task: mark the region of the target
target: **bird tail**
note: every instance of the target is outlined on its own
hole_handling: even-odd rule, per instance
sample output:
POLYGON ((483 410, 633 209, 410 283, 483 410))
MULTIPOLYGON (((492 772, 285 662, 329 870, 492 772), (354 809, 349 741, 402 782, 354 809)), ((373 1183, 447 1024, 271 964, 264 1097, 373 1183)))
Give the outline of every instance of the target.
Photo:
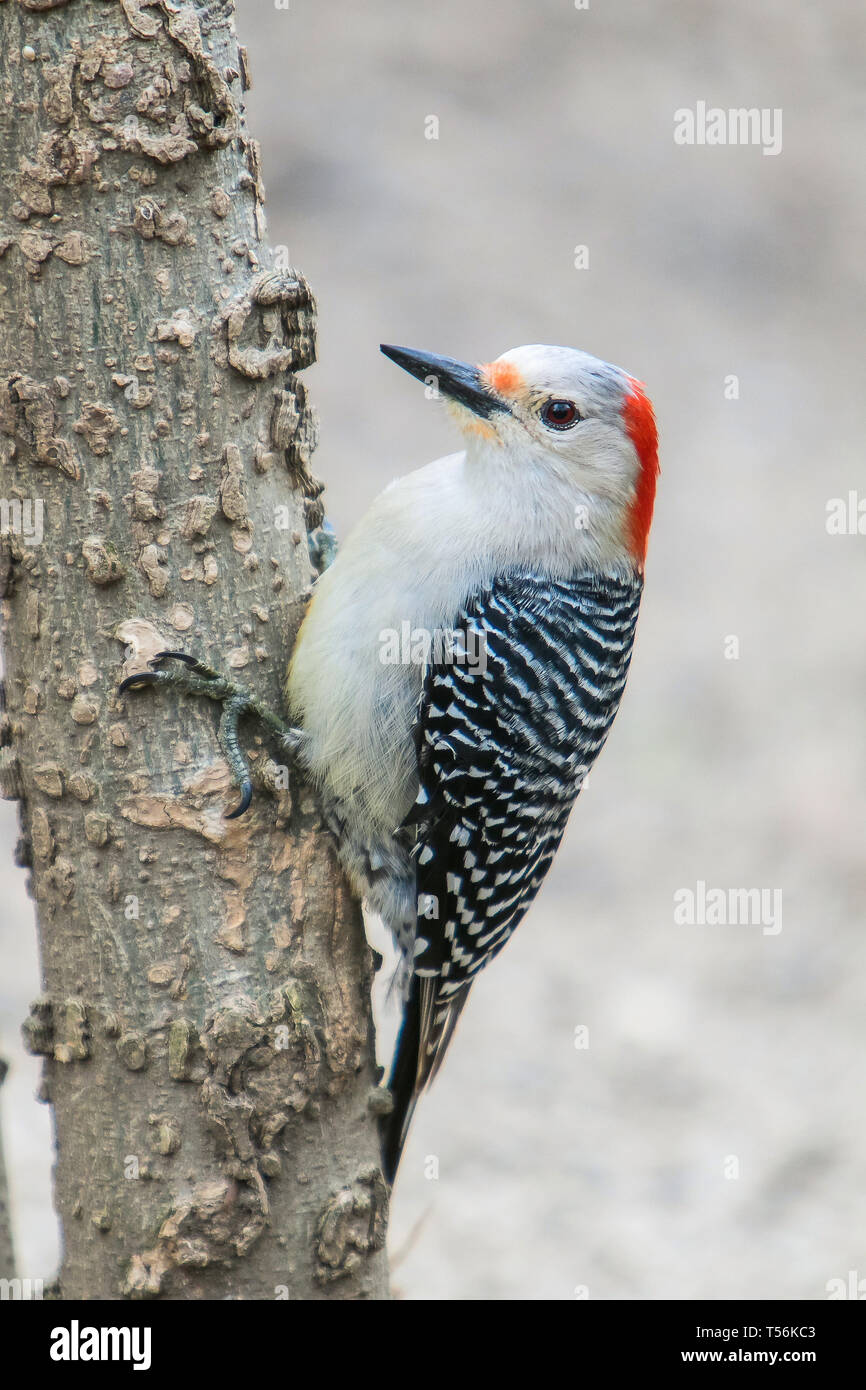
POLYGON ((392 1186, 417 1102, 422 1092, 438 1072, 469 992, 468 985, 447 1000, 437 999, 437 992, 441 982, 439 978, 414 975, 411 982, 388 1084, 393 1100, 393 1109, 381 1122, 381 1135, 383 1168, 388 1184, 392 1186))

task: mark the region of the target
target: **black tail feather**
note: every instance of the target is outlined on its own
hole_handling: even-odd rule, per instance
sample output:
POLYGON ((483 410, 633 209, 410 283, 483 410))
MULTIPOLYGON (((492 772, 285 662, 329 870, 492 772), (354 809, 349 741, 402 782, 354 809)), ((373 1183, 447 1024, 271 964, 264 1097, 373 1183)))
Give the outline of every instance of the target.
POLYGON ((438 992, 441 981, 438 977, 413 977, 405 1008, 388 1085, 393 1098, 393 1110, 381 1121, 382 1159, 387 1183, 393 1184, 416 1104, 421 1093, 436 1074, 443 1060, 469 992, 468 984, 444 1003, 438 992))
POLYGON ((388 1085, 393 1099, 393 1110, 381 1120, 382 1159, 384 1174, 389 1186, 393 1184, 418 1095, 419 1058, 421 1038, 421 982, 417 977, 413 977, 404 1012, 388 1085))

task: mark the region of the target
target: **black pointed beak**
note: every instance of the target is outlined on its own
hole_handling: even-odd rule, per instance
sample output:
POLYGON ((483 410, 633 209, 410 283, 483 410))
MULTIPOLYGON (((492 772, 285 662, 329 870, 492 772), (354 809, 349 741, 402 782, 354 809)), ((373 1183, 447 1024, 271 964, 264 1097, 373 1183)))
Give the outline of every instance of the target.
POLYGON ((383 354, 416 378, 435 387, 439 393, 465 406, 479 416, 487 418, 497 413, 509 413, 509 405, 487 387, 477 367, 454 358, 383 344, 379 346, 383 354))

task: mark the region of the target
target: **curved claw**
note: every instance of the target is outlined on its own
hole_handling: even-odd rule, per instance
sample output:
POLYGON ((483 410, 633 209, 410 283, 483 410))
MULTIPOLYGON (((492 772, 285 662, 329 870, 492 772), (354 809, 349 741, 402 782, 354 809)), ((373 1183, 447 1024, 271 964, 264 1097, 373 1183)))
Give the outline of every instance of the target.
POLYGON ((137 688, 144 685, 158 683, 163 679, 162 675, 158 672, 140 672, 132 675, 123 680, 118 688, 118 694, 121 695, 130 689, 137 688))
POLYGON ((166 659, 172 659, 181 661, 192 667, 200 665, 197 658, 183 651, 164 650, 156 653, 151 659, 151 664, 166 659))
POLYGON ((253 794, 253 788, 252 781, 248 778, 244 778, 240 785, 241 799, 239 804, 235 810, 225 815, 223 819, 235 819, 242 815, 250 806, 253 794))

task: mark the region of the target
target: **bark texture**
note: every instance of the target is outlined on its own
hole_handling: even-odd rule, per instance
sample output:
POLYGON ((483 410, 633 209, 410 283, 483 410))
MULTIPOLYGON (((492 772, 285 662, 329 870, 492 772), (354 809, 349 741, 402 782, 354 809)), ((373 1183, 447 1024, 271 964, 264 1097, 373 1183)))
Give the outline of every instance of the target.
POLYGON ((21 798, 20 862, 29 868, 39 923, 45 990, 25 1027, 30 1047, 45 1057, 45 1094, 56 1110, 56 1200, 64 1231, 62 1298, 384 1298, 387 1197, 379 1169, 369 989, 373 965, 357 908, 340 875, 310 792, 282 772, 252 727, 244 730, 259 787, 250 813, 235 823, 222 816, 237 799, 215 741, 216 705, 158 690, 117 697, 117 682, 162 647, 185 649, 228 671, 279 709, 282 672, 312 581, 305 534, 321 520, 320 488, 308 471, 316 427, 298 373, 314 359, 315 304, 301 275, 280 264, 265 242, 258 149, 245 133, 241 95, 249 79, 228 3, 174 4, 167 0, 11 0, 0 3, 0 169, 0 488, 7 706, 0 725, 0 771, 6 794, 21 798))

